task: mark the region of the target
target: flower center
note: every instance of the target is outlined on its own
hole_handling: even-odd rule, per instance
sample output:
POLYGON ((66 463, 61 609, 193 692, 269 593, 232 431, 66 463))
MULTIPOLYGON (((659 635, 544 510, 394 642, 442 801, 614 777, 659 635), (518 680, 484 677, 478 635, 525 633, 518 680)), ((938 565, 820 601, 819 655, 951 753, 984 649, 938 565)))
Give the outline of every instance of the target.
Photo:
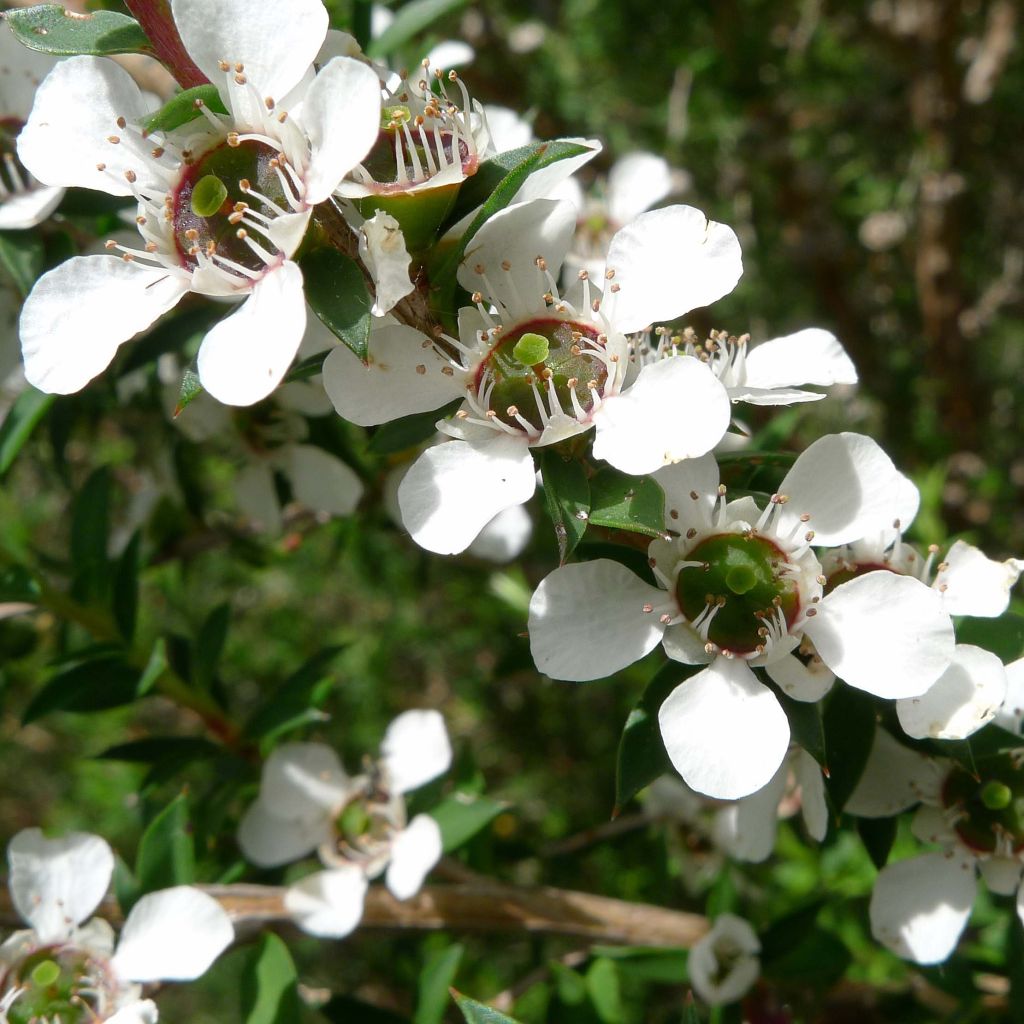
POLYGON ((953 827, 963 842, 971 849, 991 853, 1004 844, 998 843, 1001 837, 1009 842, 1014 852, 1024 851, 1024 771, 1009 757, 985 763, 985 780, 980 782, 963 768, 956 768, 947 778, 943 788, 942 799, 945 806, 956 810, 960 816, 953 827))
POLYGON ((541 396, 554 394, 558 404, 568 415, 579 417, 590 411, 594 404, 594 392, 603 388, 608 376, 603 344, 595 327, 588 324, 551 318, 533 320, 501 335, 500 340, 477 369, 475 381, 478 397, 502 421, 512 426, 524 427, 525 423, 537 431, 544 430, 544 421, 540 408, 541 396))
POLYGON ((892 572, 896 571, 891 564, 881 563, 863 562, 865 563, 849 564, 829 575, 824 590, 826 595, 840 585, 871 572, 883 570, 892 572))
POLYGON ((261 222, 286 211, 289 205, 281 179, 283 162, 276 148, 256 140, 245 140, 233 144, 226 141, 208 152, 186 170, 176 192, 171 199, 175 240, 183 265, 192 269, 198 266, 200 255, 228 260, 252 271, 262 271, 266 264, 247 241, 248 231, 242 225, 243 217, 255 215, 261 222), (253 208, 254 202, 268 208, 265 213, 253 208))
POLYGON ((18 992, 4 1019, 9 1024, 44 1024, 59 1021, 63 1024, 85 1024, 103 1019, 116 987, 114 980, 104 964, 91 957, 88 953, 74 946, 49 946, 34 950, 11 966, 3 981, 3 999, 7 1000, 14 991, 18 992))
POLYGON ((796 580, 786 575, 786 557, 780 548, 767 538, 738 534, 721 534, 704 539, 686 555, 687 564, 680 570, 676 584, 676 596, 683 613, 707 640, 723 650, 738 654, 761 652, 772 631, 769 626, 781 617, 788 629, 796 618, 800 605, 796 580))
POLYGON ((33 180, 17 157, 16 140, 24 125, 22 121, 16 118, 0 118, 0 198, 5 198, 8 194, 25 191, 31 187, 33 180))

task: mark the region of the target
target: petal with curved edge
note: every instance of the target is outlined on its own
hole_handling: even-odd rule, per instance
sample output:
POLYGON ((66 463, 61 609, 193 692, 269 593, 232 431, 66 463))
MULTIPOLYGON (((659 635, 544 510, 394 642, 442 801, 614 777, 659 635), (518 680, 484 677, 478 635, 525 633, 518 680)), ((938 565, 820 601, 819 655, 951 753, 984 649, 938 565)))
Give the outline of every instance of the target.
POLYGON ((768 675, 789 697, 802 702, 815 703, 830 692, 835 680, 834 674, 819 658, 806 663, 794 654, 790 653, 766 665, 765 669, 768 675))
POLYGON ((606 558, 566 565, 549 574, 541 583, 531 598, 528 623, 531 651, 538 670, 553 678, 574 681, 592 680, 609 676, 643 657, 657 646, 665 630, 659 611, 670 599, 666 592, 647 584, 622 565, 606 558))
POLYGON ((958 836, 940 807, 926 804, 922 804, 916 811, 911 821, 911 831, 914 836, 925 843, 951 846, 957 842, 958 836))
POLYGON ((659 469, 654 474, 654 478, 665 494, 665 525, 684 533, 691 526, 701 530, 710 526, 712 513, 718 499, 719 473, 717 462, 711 453, 699 457, 687 459, 659 469))
POLYGON ((945 556, 933 584, 942 594, 947 612, 952 615, 966 615, 984 617, 997 617, 1006 611, 1010 597, 1010 591, 1017 581, 1024 566, 1024 562, 1014 559, 998 562, 987 557, 979 549, 958 539, 945 556))
POLYGON ((328 26, 328 14, 320 0, 291 0, 286 4, 253 4, 248 0, 219 0, 212 4, 205 0, 172 0, 171 7, 174 20, 188 53, 208 78, 226 96, 230 90, 225 84, 226 75, 235 76, 235 63, 242 63, 245 76, 260 98, 269 97, 279 101, 299 82, 316 57, 326 37, 328 26), (221 60, 231 64, 229 72, 220 70, 221 60))
POLYGON ((666 699, 659 710, 659 725, 669 758, 686 783, 696 791, 720 799, 736 799, 756 792, 772 779, 785 757, 790 737, 788 721, 778 701, 769 689, 760 682, 743 660, 718 657, 711 665, 682 683, 666 699))
POLYGON ((326 815, 305 820, 289 819, 271 812, 258 798, 245 812, 239 826, 238 843, 246 859, 260 867, 269 868, 291 863, 301 859, 311 853, 330 838, 332 833, 329 820, 326 815))
POLYGON ((339 415, 360 426, 374 426, 401 417, 435 410, 463 395, 463 377, 444 373, 451 368, 449 361, 436 354, 430 346, 423 348, 425 337, 414 329, 404 326, 388 326, 372 332, 369 345, 369 361, 365 365, 346 345, 338 345, 328 354, 323 367, 323 381, 325 389, 339 415))
POLYGON ((499 435, 480 444, 456 440, 430 448, 420 456, 403 479, 398 491, 403 524, 420 547, 441 554, 453 554, 465 550, 493 517, 505 509, 528 501, 536 487, 534 463, 528 446, 523 438, 499 435))
POLYGON ((289 445, 280 452, 279 459, 282 470, 290 482, 293 496, 298 503, 315 512, 331 516, 348 516, 354 512, 364 492, 363 484, 357 474, 341 460, 318 447, 311 445, 289 445))
POLYGON ((820 842, 826 837, 828 823, 828 813, 823 774, 818 762, 809 754, 802 749, 797 752, 793 762, 794 771, 801 795, 801 811, 805 826, 811 837, 820 842))
POLYGON ((921 964, 933 964, 943 962, 954 949, 970 915, 977 887, 973 865, 964 858, 939 852, 930 852, 914 858, 885 866, 876 880, 870 903, 871 930, 874 937, 897 955, 921 964))
POLYGON ((0 25, 0 80, 2 84, 2 104, 4 116, 25 120, 31 111, 36 93, 42 81, 58 62, 53 56, 28 48, 19 42, 7 22, 3 21, 0 25))
POLYGON ((717 1005, 737 1001, 747 992, 757 979, 760 972, 759 954, 761 945, 752 927, 747 921, 732 914, 720 914, 710 931, 693 945, 687 961, 687 968, 694 991, 708 1004, 717 1005))
POLYGON ((34 386, 45 393, 68 394, 77 392, 109 365, 120 345, 148 327, 161 315, 174 306, 188 289, 187 280, 157 268, 149 268, 108 255, 74 257, 40 277, 24 304, 19 324, 26 378, 34 386))
POLYGON ((219 322, 206 334, 199 351, 197 361, 199 377, 204 387, 214 398, 227 405, 248 406, 268 396, 281 381, 291 364, 305 331, 306 311, 301 270, 292 261, 284 261, 281 265, 267 272, 252 288, 249 295, 236 311, 219 322))
POLYGON ((301 821, 329 817, 335 808, 346 799, 350 786, 350 781, 333 749, 321 743, 287 743, 276 748, 264 764, 261 777, 260 801, 271 814, 284 820, 301 821))
POLYGON ((506 564, 518 556, 526 547, 533 533, 533 521, 528 511, 520 504, 505 510, 493 518, 483 529, 467 550, 467 554, 498 564, 506 564))
POLYGON ((619 292, 606 294, 604 312, 617 331, 629 334, 661 321, 671 320, 699 307, 707 306, 733 290, 742 273, 741 245, 731 227, 708 220, 701 211, 689 206, 676 205, 641 214, 611 239, 606 261, 608 272, 613 272, 619 292))
POLYGON ((901 744, 882 728, 876 728, 873 744, 866 765, 859 781, 843 810, 858 817, 873 818, 893 817, 921 801, 938 797, 942 773, 935 763, 923 755, 901 744))
POLYGON ((577 137, 566 137, 560 141, 579 145, 586 148, 583 153, 554 162, 530 174, 515 195, 515 203, 523 203, 538 199, 562 199, 570 202, 575 210, 580 208, 563 187, 577 171, 601 153, 603 147, 600 140, 577 137))
POLYGON ((158 1011, 155 1003, 148 1000, 140 1000, 118 1010, 111 1016, 106 1019, 105 1024, 157 1024, 158 1018, 158 1011))
POLYGON ((163 980, 191 980, 203 974, 235 937, 229 916, 216 899, 191 886, 179 886, 143 895, 132 908, 125 922, 111 965, 119 977, 136 982, 163 980))
POLYGON ((447 770, 451 764, 452 750, 443 717, 435 709, 405 711, 391 722, 386 731, 381 747, 381 753, 392 791, 402 793, 418 788, 447 770))
POLYGON ((808 384, 819 386, 857 383, 858 377, 852 362, 843 347, 831 332, 818 328, 807 329, 751 347, 745 359, 743 385, 761 389, 785 388, 808 384))
POLYGON ((481 291, 486 300, 504 307, 512 319, 546 311, 544 296, 550 289, 547 277, 536 265, 537 258, 544 258, 551 274, 556 277, 568 250, 576 225, 576 211, 570 204, 552 200, 538 199, 530 202, 511 205, 488 220, 469 243, 457 274, 458 281, 469 293, 481 291))
POLYGON ((912 577, 902 576, 886 570, 876 570, 839 585, 816 606, 817 614, 806 621, 805 628, 823 662, 841 679, 857 688, 886 699, 921 696, 942 674, 952 661, 955 643, 952 623, 937 593, 912 577))
POLYGON ((993 653, 971 645, 961 644, 956 646, 951 663, 931 687, 920 696, 897 701, 896 708, 901 726, 908 735, 915 738, 965 739, 994 718, 1006 695, 1007 687, 1006 672, 1000 659, 993 653))
POLYGON ((856 433, 840 433, 825 436, 815 441, 799 456, 779 487, 779 494, 786 495, 789 501, 779 509, 780 532, 797 529, 801 514, 810 515, 808 525, 814 532, 814 545, 831 546, 847 543, 867 536, 874 531, 891 531, 896 519, 906 528, 916 514, 919 502, 918 492, 896 468, 889 457, 871 438, 856 433))
POLYGON ((670 167, 663 158, 647 152, 635 152, 623 156, 614 163, 608 175, 606 194, 609 218, 613 224, 623 225, 657 204, 672 191, 672 176, 670 167))
POLYGON ((236 502, 240 510, 255 530, 273 535, 279 534, 283 526, 283 518, 271 467, 266 461, 259 459, 243 467, 236 475, 233 489, 236 502))
POLYGON ((662 641, 665 654, 671 659, 687 665, 708 664, 713 658, 707 651, 707 644, 687 621, 666 626, 662 641))
POLYGON ((377 317, 383 317, 402 299, 414 290, 409 271, 411 260, 399 222, 387 212, 380 211, 362 224, 359 237, 359 253, 362 261, 371 274, 375 288, 375 299, 371 314, 377 317))
POLYGON ((341 938, 355 930, 361 920, 368 883, 363 873, 355 866, 316 873, 288 887, 284 899, 285 907, 298 927, 310 934, 326 938, 341 938))
POLYGON ((409 899, 419 891, 427 874, 440 859, 442 852, 442 838, 440 829, 436 821, 428 815, 420 814, 413 818, 407 827, 396 835, 391 845, 391 861, 387 870, 385 881, 388 889, 399 900, 409 899))
POLYGON ((1022 863, 1014 857, 992 856, 986 859, 980 860, 978 864, 979 871, 987 887, 990 891, 999 895, 1009 896, 1015 894, 1021 881, 1022 863))
POLYGON ((28 192, 11 194, 0 203, 0 229, 25 229, 33 227, 45 220, 57 207, 65 194, 65 188, 57 186, 45 186, 35 188, 28 192))
POLYGON ((717 813, 714 826, 714 837, 731 857, 744 861, 754 863, 762 862, 770 856, 775 844, 780 803, 785 792, 789 768, 785 761, 769 782, 757 792, 726 806, 717 813))
POLYGON ((1003 705, 997 711, 995 718, 996 723, 1007 730, 1019 734, 1024 723, 1024 658, 1015 661, 1005 666, 1005 670, 1007 682, 1007 690, 1003 705))
POLYGON ((704 455, 720 441, 729 425, 731 413, 728 393, 705 363, 691 356, 677 356, 645 367, 633 385, 619 395, 608 398, 592 417, 597 430, 593 448, 594 455, 629 475, 646 475, 674 462, 704 455))
POLYGON ((305 175, 305 203, 314 205, 327 199, 345 175, 364 158, 376 140, 380 127, 381 92, 378 76, 369 66, 350 57, 335 57, 318 72, 303 99, 300 120, 311 145, 309 165, 305 175), (344 130, 338 131, 338 125, 344 125, 344 130))
POLYGON ((47 839, 38 827, 19 831, 8 844, 9 884, 13 904, 23 919, 31 925, 43 944, 65 939, 93 913, 107 891, 114 868, 114 857, 109 845, 98 836, 76 832, 57 839, 47 839))
POLYGON ((137 130, 119 128, 118 117, 136 126, 149 114, 144 96, 128 72, 110 59, 88 56, 73 56, 57 64, 40 86, 30 115, 18 139, 18 156, 25 168, 45 185, 89 188, 117 196, 131 196, 135 191, 164 193, 168 181, 151 155, 152 142, 143 139, 137 130), (134 185, 127 180, 126 172, 135 174, 134 185))

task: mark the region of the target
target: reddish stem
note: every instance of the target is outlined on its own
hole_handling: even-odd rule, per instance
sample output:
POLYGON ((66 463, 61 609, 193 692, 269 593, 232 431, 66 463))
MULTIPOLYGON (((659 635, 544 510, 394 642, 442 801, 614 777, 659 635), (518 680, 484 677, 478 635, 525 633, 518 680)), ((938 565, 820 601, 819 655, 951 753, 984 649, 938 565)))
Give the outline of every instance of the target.
POLYGON ((156 56, 184 89, 208 83, 208 79, 194 63, 185 48, 172 17, 169 0, 125 0, 127 6, 153 44, 156 56))

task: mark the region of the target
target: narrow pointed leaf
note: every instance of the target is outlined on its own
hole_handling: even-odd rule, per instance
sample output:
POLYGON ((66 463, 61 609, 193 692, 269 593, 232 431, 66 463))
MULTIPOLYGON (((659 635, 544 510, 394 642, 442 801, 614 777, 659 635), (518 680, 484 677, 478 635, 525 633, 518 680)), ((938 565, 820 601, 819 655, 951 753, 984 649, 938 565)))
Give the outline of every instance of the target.
POLYGON ((590 486, 584 469, 578 461, 564 459, 560 453, 547 448, 542 454, 540 461, 546 509, 554 528, 561 563, 570 556, 585 533, 590 512, 590 486))
POLYGON ((310 306, 325 326, 362 360, 366 361, 368 354, 368 341, 372 319, 371 312, 372 301, 362 272, 353 259, 334 249, 320 248, 308 253, 300 262, 304 280, 306 298, 310 306))
POLYGON ((656 482, 648 477, 632 477, 610 468, 602 470, 593 476, 590 481, 591 505, 589 519, 590 524, 638 533, 652 537, 661 537, 665 535, 664 516, 664 494, 656 482))

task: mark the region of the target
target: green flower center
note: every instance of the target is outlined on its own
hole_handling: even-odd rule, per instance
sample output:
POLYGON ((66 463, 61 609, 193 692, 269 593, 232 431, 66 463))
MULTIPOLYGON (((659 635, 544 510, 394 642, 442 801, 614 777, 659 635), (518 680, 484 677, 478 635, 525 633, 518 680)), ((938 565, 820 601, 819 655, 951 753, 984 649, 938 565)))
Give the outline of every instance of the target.
POLYGON ((63 1024, 88 1024, 104 1018, 113 983, 104 966, 82 950, 72 946, 51 946, 35 950, 19 962, 14 963, 4 980, 3 989, 4 994, 18 989, 19 995, 8 1010, 5 1020, 9 1024, 45 1024, 59 1021, 63 1024))
POLYGON ((544 427, 535 392, 541 396, 546 411, 553 407, 548 394, 552 387, 562 410, 569 416, 577 415, 572 395, 585 415, 594 405, 593 391, 602 389, 609 377, 603 343, 593 325, 555 319, 536 319, 501 335, 499 342, 476 370, 476 389, 481 401, 488 400, 488 406, 500 420, 512 426, 524 427, 517 415, 527 421, 533 429, 540 431, 544 427))
POLYGON ((1004 757, 984 762, 984 781, 980 781, 962 768, 955 769, 946 780, 942 794, 943 805, 958 811, 961 816, 953 827, 961 839, 969 848, 981 852, 991 852, 996 849, 998 836, 1008 836, 1015 851, 1024 850, 1024 771, 1009 758, 1004 757))
POLYGON ((782 615, 788 628, 796 618, 800 605, 796 581, 784 573, 785 555, 774 543, 764 538, 739 534, 723 534, 706 538, 687 554, 686 561, 701 563, 680 569, 676 585, 676 596, 683 614, 718 648, 738 654, 749 654, 763 649, 771 632, 769 626, 782 615))
POLYGON ((260 229, 241 223, 248 207, 268 216, 275 216, 252 192, 265 197, 287 211, 290 207, 276 169, 281 158, 277 150, 267 144, 247 139, 235 145, 225 142, 206 153, 187 169, 174 195, 172 211, 175 240, 183 265, 190 268, 197 267, 199 253, 226 258, 250 270, 262 271, 265 264, 245 240, 245 236, 255 230, 254 239, 264 248, 269 248, 260 229))

